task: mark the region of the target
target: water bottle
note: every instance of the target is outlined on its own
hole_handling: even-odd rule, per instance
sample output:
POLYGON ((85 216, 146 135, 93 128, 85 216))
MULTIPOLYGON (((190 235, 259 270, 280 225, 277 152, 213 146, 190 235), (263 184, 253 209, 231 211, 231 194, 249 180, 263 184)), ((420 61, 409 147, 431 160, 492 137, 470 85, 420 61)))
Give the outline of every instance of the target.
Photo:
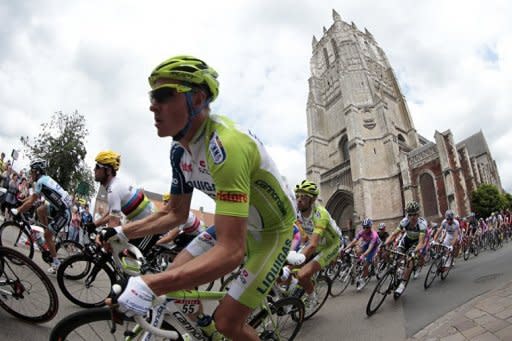
POLYGON ((220 341, 224 339, 222 335, 216 330, 215 323, 213 319, 210 315, 199 315, 198 318, 197 323, 200 328, 203 332, 205 336, 206 336, 210 339, 208 340, 216 341, 220 341))

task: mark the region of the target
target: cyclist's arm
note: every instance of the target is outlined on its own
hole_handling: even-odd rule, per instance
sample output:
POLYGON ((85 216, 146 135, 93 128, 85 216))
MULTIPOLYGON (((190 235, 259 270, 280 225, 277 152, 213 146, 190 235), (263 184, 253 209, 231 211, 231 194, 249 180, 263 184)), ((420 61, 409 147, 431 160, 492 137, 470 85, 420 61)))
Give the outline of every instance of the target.
POLYGON ((320 235, 313 233, 311 237, 307 246, 302 250, 302 255, 303 253, 306 257, 307 258, 314 254, 318 246, 320 239, 320 235))
POLYGON ((245 248, 247 229, 247 218, 222 215, 215 215, 215 222, 217 240, 215 246, 205 253, 176 268, 172 268, 165 272, 158 274, 152 274, 143 276, 144 280, 157 296, 171 291, 197 286, 214 280, 228 273, 237 267, 242 261, 245 254, 245 248))
POLYGON ((35 203, 38 198, 38 194, 34 193, 28 197, 23 203, 20 207, 17 208, 17 209, 20 214, 25 212, 26 211, 35 203))
POLYGON ((424 246, 425 237, 425 233, 420 233, 418 239, 418 243, 416 247, 416 252, 419 252, 424 246))
POLYGON ((123 226, 123 231, 128 239, 133 239, 143 237, 150 235, 159 234, 167 232, 172 228, 186 222, 189 214, 192 195, 192 193, 186 194, 172 195, 170 203, 161 210, 152 214, 145 218, 136 221, 130 222, 123 226))
POLYGON ((157 244, 164 244, 168 243, 172 241, 178 236, 179 232, 180 232, 178 227, 174 227, 174 228, 157 241, 157 244))

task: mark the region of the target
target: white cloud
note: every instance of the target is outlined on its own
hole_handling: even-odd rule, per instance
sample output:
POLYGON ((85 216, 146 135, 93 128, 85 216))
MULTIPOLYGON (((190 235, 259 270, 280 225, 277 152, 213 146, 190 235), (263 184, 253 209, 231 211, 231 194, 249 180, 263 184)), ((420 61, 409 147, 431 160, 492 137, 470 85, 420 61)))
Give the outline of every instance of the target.
MULTIPOLYGON (((199 56, 216 68, 220 75, 221 93, 213 108, 215 112, 227 115, 255 131, 268 147, 280 169, 292 185, 305 176, 306 107, 312 35, 321 38, 322 26, 329 27, 332 23, 331 11, 334 7, 348 23, 352 21, 361 29, 368 28, 387 55, 405 93, 417 130, 431 140, 435 130, 451 129, 458 141, 482 128, 501 173, 504 187, 512 193, 512 181, 508 176, 512 168, 510 121, 512 65, 512 26, 509 16, 512 6, 508 1, 389 1, 385 2, 363 1, 279 1, 199 1, 184 3, 161 1, 99 1, 63 2, 59 1, 3 2, 0 7, 0 110, 3 123, 0 127, 0 149, 8 152, 19 144, 19 135, 37 136, 41 122, 48 122, 54 111, 72 112, 76 110, 85 115, 90 134, 87 145, 89 165, 99 150, 109 148, 120 151, 123 158, 122 173, 146 189, 157 192, 168 191, 170 181, 169 140, 157 138, 147 99, 147 76, 154 66, 169 56, 184 53, 199 56)), ((212 200, 197 195, 192 207, 213 208, 212 200)))

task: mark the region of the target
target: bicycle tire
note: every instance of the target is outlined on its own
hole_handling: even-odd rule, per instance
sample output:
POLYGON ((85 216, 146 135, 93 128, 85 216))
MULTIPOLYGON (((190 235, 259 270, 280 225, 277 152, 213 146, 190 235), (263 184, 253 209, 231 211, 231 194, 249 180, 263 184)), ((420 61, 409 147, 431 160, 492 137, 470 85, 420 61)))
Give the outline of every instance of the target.
POLYGON ((366 313, 368 317, 372 316, 380 307, 384 301, 388 294, 389 294, 393 287, 394 278, 394 274, 392 273, 392 269, 388 269, 377 283, 368 301, 366 308, 366 313), (375 307, 372 306, 373 301, 375 298, 377 293, 381 294, 382 296, 375 307), (386 284, 389 279, 390 282, 386 284), (385 289, 384 292, 380 290, 385 289))
POLYGON ((66 298, 76 305, 87 308, 101 307, 105 305, 104 301, 110 293, 112 285, 116 283, 116 275, 113 269, 105 263, 100 263, 86 254, 78 254, 67 259, 59 266, 57 273, 57 279, 59 287, 66 298))
POLYGON ((450 264, 447 267, 445 262, 443 265, 448 269, 446 271, 442 272, 441 273, 441 280, 445 280, 447 277, 452 267, 454 261, 454 257, 452 256, 447 258, 451 258, 450 264))
POLYGON ((0 246, 8 247, 15 250, 19 252, 28 258, 33 259, 34 253, 34 244, 31 236, 22 225, 14 221, 5 221, 0 227, 0 246))
POLYGON ((10 292, 10 295, 4 294, 0 296, 0 306, 9 313, 18 318, 29 322, 40 323, 47 322, 53 319, 57 313, 59 305, 57 293, 51 281, 41 268, 29 258, 18 252, 9 248, 4 247, 0 247, 1 273, 2 282, 12 280, 12 284, 2 283, 0 287, 5 290, 10 292), (14 306, 17 302, 25 305, 19 312, 14 306), (35 314, 29 314, 30 308, 33 308, 35 314), (40 281, 39 285, 34 280, 40 281), (16 267, 16 272, 12 269, 16 267), (9 286, 13 291, 9 291, 9 286))
POLYGON ((341 295, 346 289, 351 282, 351 278, 350 274, 351 270, 350 265, 344 262, 343 262, 338 269, 338 273, 335 278, 331 283, 331 293, 330 293, 332 297, 337 297, 341 295))
POLYGON ((475 257, 478 256, 480 250, 478 245, 475 243, 473 243, 472 248, 473 253, 475 257))
POLYGON ((328 277, 323 275, 320 275, 315 279, 314 290, 319 303, 315 307, 311 312, 306 311, 304 319, 307 320, 314 316, 320 309, 325 303, 330 294, 331 282, 328 277))
POLYGON ((466 244, 465 244, 463 248, 463 258, 466 262, 469 258, 471 253, 470 246, 466 244))
POLYGON ((273 302, 269 302, 269 306, 272 316, 272 322, 264 322, 271 317, 262 310, 254 312, 248 324, 256 330, 262 340, 286 340, 290 341, 294 339, 299 332, 304 321, 305 313, 305 308, 302 300, 296 297, 286 297, 273 302), (287 324, 280 321, 279 317, 289 317, 285 320, 291 323, 293 327, 287 327, 287 324), (273 328, 272 330, 264 329, 267 327, 273 328), (288 330, 291 333, 284 333, 288 330), (263 329, 260 329, 261 325, 263 329))
POLYGON ((426 291, 431 285, 437 276, 440 266, 441 258, 439 258, 432 262, 430 266, 426 276, 425 275, 424 288, 426 291))
MULTIPOLYGON (((116 331, 114 335, 110 332, 112 321, 112 310, 107 307, 83 310, 76 312, 62 319, 51 331, 49 341, 80 340, 96 340, 100 339, 119 340, 126 340, 125 332, 133 330, 136 324, 132 319, 120 314, 121 323, 116 323, 116 331)), ((164 321, 161 329, 166 329, 177 330, 164 321)), ((153 339, 162 340, 161 338, 157 338, 153 335, 153 339)), ((177 340, 183 341, 181 335, 177 340)))

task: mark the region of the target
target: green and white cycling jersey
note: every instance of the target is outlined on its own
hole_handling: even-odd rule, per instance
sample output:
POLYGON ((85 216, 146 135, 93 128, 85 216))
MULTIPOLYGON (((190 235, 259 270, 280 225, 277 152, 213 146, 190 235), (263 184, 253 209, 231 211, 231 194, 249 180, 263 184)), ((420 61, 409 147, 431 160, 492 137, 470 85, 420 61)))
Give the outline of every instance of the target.
MULTIPOLYGON (((215 200, 216 206, 215 214, 247 218, 248 228, 246 243, 246 263, 227 293, 236 300, 250 308, 257 307, 270 290, 282 267, 290 250, 295 214, 294 196, 280 175, 273 161, 267 153, 262 143, 250 132, 246 133, 237 128, 231 120, 218 116, 210 116, 205 122, 186 149, 177 141, 173 142, 171 149, 171 162, 173 173, 171 188, 172 195, 192 193, 194 188, 201 190, 215 200)), ((201 233, 197 238, 205 237, 201 233)))
POLYGON ((320 241, 317 250, 319 252, 334 245, 339 245, 341 236, 341 232, 335 221, 332 218, 327 210, 322 206, 316 203, 315 204, 309 217, 304 217, 301 212, 297 212, 297 220, 309 238, 314 234, 320 235, 320 241))
POLYGON ((295 205, 294 196, 280 175, 275 164, 266 151, 263 145, 250 131, 246 133, 240 130, 232 121, 225 117, 212 115, 205 122, 189 145, 188 151, 178 142, 173 142, 171 150, 171 163, 173 171, 171 194, 176 195, 192 192, 195 187, 213 198, 216 204, 215 214, 248 218, 249 230, 253 232, 284 230, 292 231, 292 226, 295 219, 295 205))

